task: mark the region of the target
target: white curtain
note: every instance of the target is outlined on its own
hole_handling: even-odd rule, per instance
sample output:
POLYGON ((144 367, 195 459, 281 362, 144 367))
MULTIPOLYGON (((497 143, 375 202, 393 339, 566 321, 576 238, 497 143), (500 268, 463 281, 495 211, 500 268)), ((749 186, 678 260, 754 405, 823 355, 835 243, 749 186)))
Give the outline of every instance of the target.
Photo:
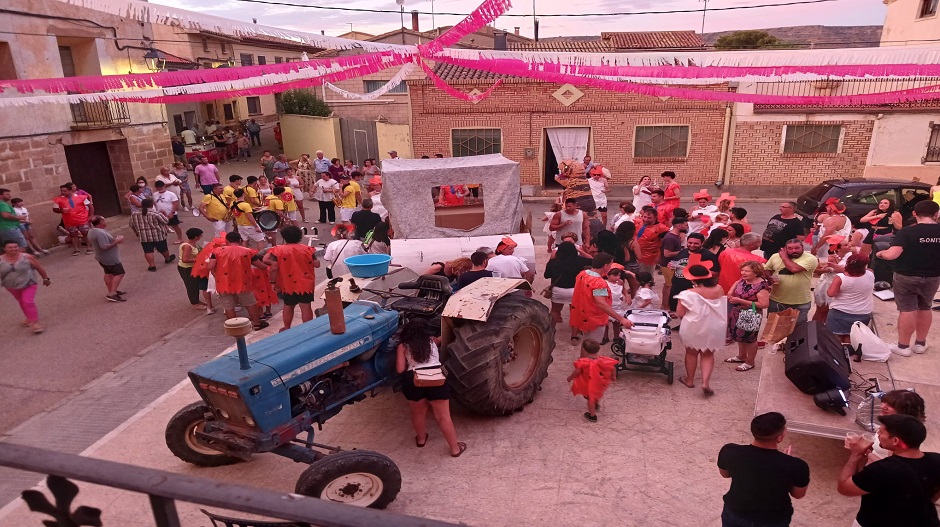
POLYGON ((558 128, 547 128, 546 132, 558 164, 567 159, 580 162, 587 153, 590 129, 586 127, 562 127, 558 128))

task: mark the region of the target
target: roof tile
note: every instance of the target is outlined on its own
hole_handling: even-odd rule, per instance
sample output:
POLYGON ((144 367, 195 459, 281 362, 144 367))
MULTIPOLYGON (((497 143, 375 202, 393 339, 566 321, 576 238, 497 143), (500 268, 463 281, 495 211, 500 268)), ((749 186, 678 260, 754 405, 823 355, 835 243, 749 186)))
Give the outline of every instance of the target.
POLYGON ((702 49, 707 45, 702 38, 694 31, 665 31, 643 32, 604 32, 600 35, 605 40, 609 39, 613 47, 618 50, 635 49, 702 49))
POLYGON ((533 51, 556 52, 590 52, 594 53, 609 52, 614 50, 609 40, 592 40, 588 41, 580 40, 555 40, 526 43, 509 43, 507 47, 509 51, 533 51))

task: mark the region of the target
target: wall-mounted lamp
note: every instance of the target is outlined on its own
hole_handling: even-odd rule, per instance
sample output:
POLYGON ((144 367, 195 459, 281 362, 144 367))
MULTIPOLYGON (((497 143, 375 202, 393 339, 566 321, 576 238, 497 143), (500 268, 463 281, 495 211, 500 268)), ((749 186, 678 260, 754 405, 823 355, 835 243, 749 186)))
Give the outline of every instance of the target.
POLYGON ((144 56, 148 69, 152 72, 164 71, 166 64, 166 60, 165 55, 161 52, 152 48, 144 55, 144 56))

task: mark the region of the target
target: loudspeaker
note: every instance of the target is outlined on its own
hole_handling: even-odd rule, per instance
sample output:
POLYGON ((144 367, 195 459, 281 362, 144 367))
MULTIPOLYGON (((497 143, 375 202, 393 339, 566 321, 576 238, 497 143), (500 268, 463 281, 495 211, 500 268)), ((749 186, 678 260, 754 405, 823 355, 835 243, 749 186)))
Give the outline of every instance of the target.
POLYGON ((787 340, 785 346, 785 375, 798 389, 807 394, 817 394, 836 388, 848 390, 851 385, 848 377, 851 372, 850 363, 840 339, 816 320, 797 325, 794 331, 787 340))

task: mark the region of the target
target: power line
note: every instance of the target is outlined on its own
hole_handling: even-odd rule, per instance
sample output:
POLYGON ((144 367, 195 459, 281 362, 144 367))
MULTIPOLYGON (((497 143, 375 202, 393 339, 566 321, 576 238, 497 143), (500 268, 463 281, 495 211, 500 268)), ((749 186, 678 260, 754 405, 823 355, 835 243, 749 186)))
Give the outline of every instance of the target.
MULTIPOLYGON (((541 17, 598 17, 673 14, 727 11, 762 8, 825 3, 839 1, 837 0, 799 0, 787 2, 741 6, 718 7, 702 9, 685 9, 650 11, 622 12, 610 13, 568 13, 564 14, 554 13, 537 15, 541 17)), ((324 10, 351 12, 377 13, 388 14, 399 14, 400 10, 388 10, 376 9, 310 5, 288 2, 279 2, 268 0, 234 0, 240 2, 324 10)), ((435 15, 466 17, 469 13, 441 13, 435 12, 435 15)), ((516 14, 508 13, 500 16, 507 17, 531 17, 531 14, 516 14)), ((417 14, 430 15, 430 12, 420 12, 417 14)))

